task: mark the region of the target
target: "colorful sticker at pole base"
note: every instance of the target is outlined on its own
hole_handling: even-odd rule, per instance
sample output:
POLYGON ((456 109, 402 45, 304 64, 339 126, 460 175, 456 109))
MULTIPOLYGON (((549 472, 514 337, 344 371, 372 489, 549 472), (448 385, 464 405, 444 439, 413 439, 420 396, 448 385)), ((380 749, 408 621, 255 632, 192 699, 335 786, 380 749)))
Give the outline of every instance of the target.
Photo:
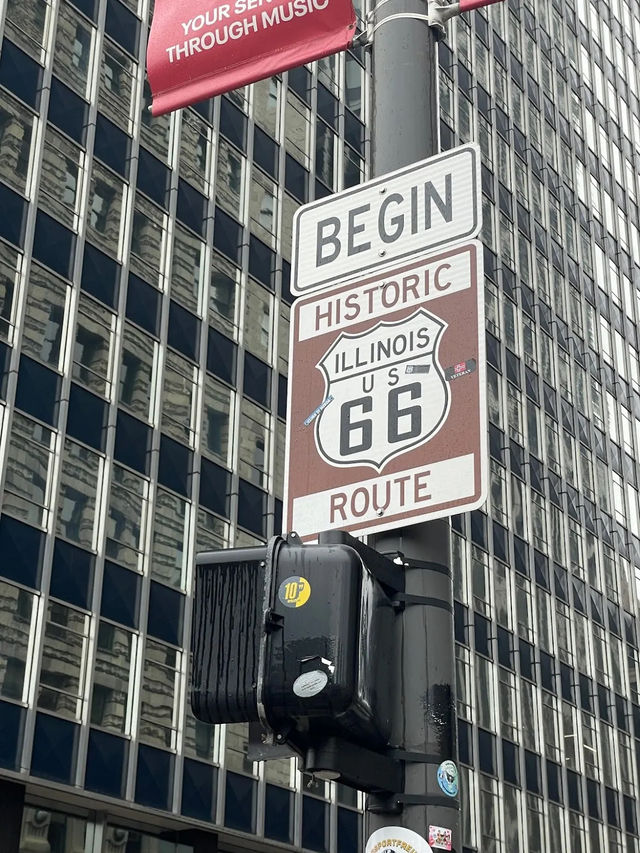
POLYGON ((430 825, 428 839, 429 843, 433 849, 440 849, 448 851, 452 851, 452 830, 442 827, 430 825))
POLYGON ((311 589, 309 581, 303 577, 299 576, 292 576, 285 579, 280 585, 278 592, 279 599, 286 607, 293 608, 302 607, 309 600, 311 593, 311 589))
POLYGON ((438 767, 437 774, 437 778, 439 786, 444 793, 448 796, 453 797, 457 796, 459 788, 458 779, 458 771, 454 762, 448 759, 438 767))
POLYGON ((365 849, 365 853, 432 853, 432 849, 425 839, 412 830, 397 826, 388 826, 377 830, 369 837, 365 849))

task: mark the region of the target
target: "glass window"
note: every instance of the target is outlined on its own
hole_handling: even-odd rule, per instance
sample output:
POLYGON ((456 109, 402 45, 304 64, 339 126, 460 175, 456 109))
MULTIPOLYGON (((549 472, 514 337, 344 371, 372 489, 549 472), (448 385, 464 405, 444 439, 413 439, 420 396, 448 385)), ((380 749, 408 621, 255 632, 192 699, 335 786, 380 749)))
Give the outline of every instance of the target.
POLYGON ((64 446, 60 478, 56 532, 68 540, 93 550, 96 546, 96 533, 98 521, 96 506, 97 495, 102 467, 102 460, 98 455, 66 438, 64 446))
POLYGON ((101 619, 98 626, 91 707, 91 724, 118 733, 129 733, 132 690, 134 636, 131 632, 101 619))
POLYGON ((167 351, 166 355, 163 378, 163 388, 161 426, 164 432, 179 441, 186 442, 191 446, 194 439, 195 431, 196 389, 197 369, 190 362, 171 351, 167 351))
POLYGON ((235 397, 234 393, 207 374, 205 378, 203 413, 201 436, 201 449, 203 453, 217 458, 225 465, 230 466, 231 453, 230 432, 232 413, 232 407, 235 397))
POLYGON ((155 405, 155 382, 157 343, 147 335, 125 322, 122 350, 120 377, 119 399, 124 408, 146 421, 151 421, 155 405))
POLYGON ((172 586, 179 588, 183 586, 188 554, 187 545, 189 538, 190 506, 184 499, 158 488, 155 501, 151 561, 151 572, 152 576, 172 586))
POLYGON ((28 687, 28 673, 27 669, 31 662, 31 640, 34 628, 34 620, 36 613, 33 594, 0 580, 0 623, 3 627, 2 638, 0 642, 0 696, 21 702, 26 700, 25 691, 28 687))
POLYGON ((5 491, 5 501, 4 510, 12 515, 37 526, 45 526, 48 515, 46 511, 50 503, 51 483, 51 467, 55 442, 55 433, 15 411, 13 419, 6 464, 5 491))
POLYGON ((268 464, 270 448, 270 426, 271 416, 259 407, 243 398, 241 408, 239 442, 238 465, 240 476, 263 488, 268 488, 268 464))
POLYGON ((63 331, 66 322, 67 306, 70 289, 64 281, 38 264, 33 263, 29 280, 23 327, 23 352, 56 369, 60 368, 64 359, 64 352, 62 346, 64 338, 63 331))
POLYGON ((270 137, 277 140, 279 135, 278 131, 279 125, 279 99, 281 86, 280 81, 272 77, 253 84, 253 111, 255 121, 266 130, 270 137))
POLYGON ((127 132, 131 131, 134 85, 137 71, 136 64, 126 53, 118 48, 109 39, 105 39, 103 44, 98 99, 98 105, 105 114, 109 116, 127 132))
POLYGON ((307 169, 309 165, 310 129, 310 111, 292 92, 288 90, 285 112, 285 148, 288 153, 299 161, 307 169))
POLYGON ((246 348, 266 361, 270 360, 271 353, 273 310, 273 296, 250 277, 247 282, 246 293, 244 325, 244 337, 246 348))
POLYGON ((72 376, 91 390, 105 397, 110 397, 112 346, 116 319, 113 313, 82 292, 79 301, 74 345, 73 368, 72 376))
POLYGON ((113 469, 106 525, 106 556, 131 569, 138 571, 142 570, 147 500, 147 481, 114 463, 113 469))
POLYGON ((93 53, 92 48, 93 36, 95 31, 88 21, 78 14, 71 4, 65 3, 60 5, 58 12, 53 64, 54 73, 83 98, 88 96, 90 68, 93 53))
POLYGON ((33 127, 34 118, 32 113, 23 105, 3 91, 2 102, 0 106, 0 178, 13 188, 22 194, 28 196, 31 170, 33 127))
POLYGON ((79 718, 81 713, 85 660, 88 636, 89 616, 82 612, 50 600, 48 608, 42 651, 42 657, 38 706, 69 718, 79 718))
POLYGON ((216 186, 216 203, 224 210, 240 222, 244 222, 244 187, 246 168, 246 158, 225 140, 220 138, 218 150, 218 161, 217 165, 218 175, 216 186))
POLYGON ((121 250, 123 198, 123 181, 98 163, 94 161, 92 173, 87 222, 87 232, 93 242, 113 255, 119 258, 121 250))
POLYGON ((206 246, 199 238, 176 223, 174 237, 172 263, 172 272, 170 286, 171 296, 182 305, 195 313, 200 314, 201 310, 201 294, 204 281, 206 246))
POLYGON ((249 213, 251 230, 271 247, 275 247, 276 241, 276 226, 278 218, 277 201, 277 185, 264 174, 261 170, 254 167, 252 171, 252 178, 250 188, 249 213))
POLYGON ((131 241, 130 267, 133 272, 156 286, 162 281, 161 271, 164 255, 167 215, 149 201, 137 194, 134 208, 131 241))
POLYGON ((141 740, 155 746, 171 748, 175 746, 176 706, 176 698, 180 695, 178 666, 180 661, 180 655, 175 649, 147 638, 143 662, 141 691, 140 726, 139 732, 141 740))
POLYGON ((40 207, 61 221, 69 228, 77 229, 77 214, 84 158, 81 149, 49 125, 46 129, 40 183, 40 192, 39 201, 40 207))
POLYGON ((183 114, 182 131, 180 153, 180 175, 204 193, 208 192, 211 158, 211 139, 212 129, 201 117, 192 110, 186 110, 183 114))

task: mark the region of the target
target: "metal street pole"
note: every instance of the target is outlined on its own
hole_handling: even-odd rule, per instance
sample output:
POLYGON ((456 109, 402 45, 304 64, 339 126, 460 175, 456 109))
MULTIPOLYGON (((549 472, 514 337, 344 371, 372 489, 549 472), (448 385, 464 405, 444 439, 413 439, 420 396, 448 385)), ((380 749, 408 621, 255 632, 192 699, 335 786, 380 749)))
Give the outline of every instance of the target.
MULTIPOLYGON (((460 795, 448 797, 438 784, 438 767, 445 761, 457 762, 453 612, 453 585, 450 565, 448 520, 442 519, 376 535, 372 544, 380 553, 401 553, 407 563, 405 593, 429 600, 408 605, 398 620, 397 651, 400 683, 393 727, 393 743, 401 746, 405 755, 405 785, 401 794, 402 812, 393 814, 388 803, 371 796, 368 801, 365 840, 376 830, 391 825, 401 825, 427 839, 430 825, 452 830, 452 851, 462 851, 460 828, 460 795)), ((436 30, 427 24, 428 0, 382 0, 373 20, 372 54, 373 64, 373 125, 372 148, 373 176, 379 176, 439 152, 439 126, 436 30)))

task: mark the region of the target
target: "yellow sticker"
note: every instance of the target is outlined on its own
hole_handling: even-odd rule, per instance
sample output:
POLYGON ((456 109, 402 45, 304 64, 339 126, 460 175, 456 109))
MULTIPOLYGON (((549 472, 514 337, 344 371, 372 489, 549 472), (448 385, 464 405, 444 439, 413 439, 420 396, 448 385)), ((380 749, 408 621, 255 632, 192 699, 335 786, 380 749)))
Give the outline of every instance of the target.
POLYGON ((301 607, 309 600, 311 593, 311 587, 309 581, 303 577, 299 576, 291 576, 284 580, 280 585, 278 593, 279 599, 286 607, 295 608, 301 607))

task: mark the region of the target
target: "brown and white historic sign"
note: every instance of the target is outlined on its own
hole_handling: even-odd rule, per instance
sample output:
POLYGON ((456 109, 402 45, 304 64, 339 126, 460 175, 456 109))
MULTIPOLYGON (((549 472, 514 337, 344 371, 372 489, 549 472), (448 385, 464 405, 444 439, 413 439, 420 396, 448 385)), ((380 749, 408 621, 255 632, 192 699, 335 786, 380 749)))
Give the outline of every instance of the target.
POLYGON ((295 530, 303 539, 313 540, 321 530, 340 529, 359 536, 477 508, 486 500, 487 454, 482 246, 473 241, 440 254, 416 258, 377 274, 298 299, 292 309, 287 437, 287 461, 284 530, 295 530))

